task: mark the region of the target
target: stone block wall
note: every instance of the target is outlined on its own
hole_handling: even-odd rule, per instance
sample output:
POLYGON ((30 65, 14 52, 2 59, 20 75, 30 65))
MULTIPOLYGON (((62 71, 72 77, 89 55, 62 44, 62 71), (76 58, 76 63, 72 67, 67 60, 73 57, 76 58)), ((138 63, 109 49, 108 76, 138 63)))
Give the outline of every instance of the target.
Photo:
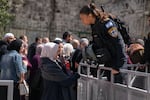
MULTIPOLYGON (((51 38, 52 39, 56 37, 62 37, 62 33, 69 30, 72 31, 78 35, 82 35, 81 34, 78 33, 85 33, 83 32, 91 33, 90 28, 91 27, 82 25, 82 24, 79 18, 79 12, 83 5, 88 4, 91 0, 10 0, 10 3, 11 7, 10 11, 16 15, 15 19, 10 27, 10 31, 14 32, 16 34, 26 34, 29 38, 30 41, 34 41, 32 40, 37 36, 47 36, 51 38)), ((147 21, 146 13, 150 10, 150 1, 148 0, 92 0, 99 7, 104 4, 104 9, 107 11, 112 13, 120 18, 126 22, 130 29, 130 33, 131 37, 136 37, 141 38, 146 35, 150 28, 149 27, 147 21)), ((86 34, 82 34, 85 36, 87 36, 86 34)))

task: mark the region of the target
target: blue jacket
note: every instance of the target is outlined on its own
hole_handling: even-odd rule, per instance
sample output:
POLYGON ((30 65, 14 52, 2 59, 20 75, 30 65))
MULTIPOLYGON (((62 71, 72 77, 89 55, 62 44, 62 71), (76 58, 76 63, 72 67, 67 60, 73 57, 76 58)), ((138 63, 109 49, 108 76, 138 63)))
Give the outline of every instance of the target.
POLYGON ((18 82, 20 78, 20 74, 23 73, 27 72, 26 71, 25 67, 23 67, 22 57, 21 56, 17 51, 13 50, 10 51, 4 55, 2 57, 0 63, 0 71, 1 69, 0 75, 0 79, 3 80, 14 80, 14 82, 18 82))

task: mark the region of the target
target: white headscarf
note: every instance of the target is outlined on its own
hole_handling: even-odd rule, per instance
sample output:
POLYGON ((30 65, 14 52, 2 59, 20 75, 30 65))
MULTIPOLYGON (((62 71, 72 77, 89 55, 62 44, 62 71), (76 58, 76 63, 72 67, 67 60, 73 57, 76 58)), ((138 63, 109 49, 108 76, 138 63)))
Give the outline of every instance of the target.
POLYGON ((51 42, 44 44, 43 49, 42 47, 41 57, 47 57, 52 60, 55 60, 59 46, 58 44, 51 42))

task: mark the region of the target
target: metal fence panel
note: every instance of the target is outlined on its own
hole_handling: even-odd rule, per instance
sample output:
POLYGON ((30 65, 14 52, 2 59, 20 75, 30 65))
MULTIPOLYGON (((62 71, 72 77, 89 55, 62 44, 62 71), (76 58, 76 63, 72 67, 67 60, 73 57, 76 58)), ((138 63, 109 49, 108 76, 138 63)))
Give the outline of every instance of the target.
POLYGON ((90 74, 85 75, 81 74, 81 78, 78 81, 78 100, 150 100, 150 93, 149 88, 150 74, 148 73, 136 72, 128 70, 121 70, 121 72, 123 72, 129 75, 127 78, 129 78, 130 75, 131 74, 139 76, 142 76, 145 82, 147 82, 147 86, 144 88, 146 89, 136 88, 131 85, 130 87, 129 81, 127 84, 121 84, 109 82, 102 79, 94 78, 96 77, 91 77, 90 74), (147 80, 147 81, 145 80, 146 78, 147 80))
POLYGON ((78 100, 111 100, 112 95, 111 94, 111 88, 112 88, 110 83, 106 81, 103 81, 99 80, 86 77, 81 77, 78 81, 78 100))
POLYGON ((102 80, 98 80, 86 77, 81 77, 78 81, 78 100, 149 100, 147 96, 148 95, 150 95, 145 92, 139 91, 135 89, 131 89, 127 87, 124 85, 115 85, 115 84, 113 85, 109 82, 102 80))
POLYGON ((87 78, 81 77, 78 81, 78 89, 77 87, 78 91, 78 95, 77 99, 80 100, 87 100, 87 78))
POLYGON ((147 97, 147 93, 145 91, 135 90, 137 89, 132 89, 122 85, 123 86, 115 85, 114 86, 114 91, 115 89, 113 96, 114 94, 114 100, 121 100, 119 99, 124 100, 148 100, 147 97))
POLYGON ((118 86, 114 86, 113 89, 114 100, 128 100, 128 92, 126 87, 118 86))

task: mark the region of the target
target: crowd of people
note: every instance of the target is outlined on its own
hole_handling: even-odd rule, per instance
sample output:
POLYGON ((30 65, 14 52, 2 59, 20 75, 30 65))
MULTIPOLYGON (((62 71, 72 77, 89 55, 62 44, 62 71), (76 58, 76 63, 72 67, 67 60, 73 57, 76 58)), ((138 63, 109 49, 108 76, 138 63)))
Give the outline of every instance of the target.
MULTIPOLYGON (((126 63, 130 64, 145 63, 150 64, 150 32, 146 40, 138 39, 131 39, 130 44, 125 44, 123 39, 118 29, 111 16, 103 11, 96 8, 94 4, 90 4, 83 7, 80 11, 80 17, 83 24, 87 25, 91 25, 92 33, 92 41, 90 41, 85 37, 78 39, 74 38, 71 32, 64 32, 62 38, 58 37, 52 40, 47 37, 36 37, 34 43, 28 45, 28 37, 25 35, 21 35, 20 37, 16 37, 13 33, 6 33, 0 41, 0 80, 14 80, 14 91, 13 100, 25 100, 25 96, 20 96, 18 85, 26 80, 29 85, 30 92, 29 95, 29 100, 77 100, 77 79, 81 76, 77 72, 78 67, 83 58, 83 51, 91 45, 94 53, 99 64, 100 62, 104 63, 108 67, 112 67, 114 76, 114 81, 118 83, 122 83, 123 79, 119 69, 124 67, 126 63), (103 53, 105 57, 100 57, 103 53)), ((106 71, 105 74, 110 82, 110 72, 106 71)))
POLYGON ((78 53, 81 57, 81 49, 89 44, 89 42, 87 38, 81 38, 80 40, 74 39, 73 40, 72 33, 70 32, 65 32, 62 37, 63 38, 55 38, 54 40, 50 41, 48 37, 37 37, 35 38, 35 42, 29 45, 28 44, 28 40, 27 36, 23 35, 19 36, 21 37, 16 38, 13 33, 6 33, 3 38, 0 42, 0 79, 3 80, 13 80, 14 82, 14 100, 25 100, 25 96, 20 96, 18 87, 20 82, 21 84, 25 79, 29 86, 30 91, 29 96, 29 100, 61 100, 59 99, 66 100, 75 100, 76 98, 76 91, 77 79, 81 76, 77 73, 76 60, 79 60, 78 53))

